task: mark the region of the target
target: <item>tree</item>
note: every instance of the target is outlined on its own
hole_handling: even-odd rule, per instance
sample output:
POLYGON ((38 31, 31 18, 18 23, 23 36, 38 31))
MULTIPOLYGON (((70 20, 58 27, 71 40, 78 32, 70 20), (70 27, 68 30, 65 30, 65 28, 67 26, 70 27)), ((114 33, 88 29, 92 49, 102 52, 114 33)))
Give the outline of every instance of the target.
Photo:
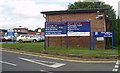
MULTIPOLYGON (((120 27, 120 25, 119 19, 118 17, 118 22, 115 21, 117 21, 116 16, 116 14, 112 6, 108 4, 103 3, 105 2, 100 2, 100 0, 83 0, 83 2, 77 1, 79 2, 74 2, 73 4, 69 4, 68 6, 68 10, 75 9, 90 9, 103 8, 107 8, 108 9, 108 13, 110 25, 111 26, 110 29, 112 31, 114 31, 115 45, 117 45, 118 41, 117 37, 118 39, 118 31, 119 31, 120 31, 120 29, 120 28, 119 29, 119 30, 118 30, 118 25, 119 23, 119 27, 120 27)), ((119 35, 119 37, 120 37, 120 36, 119 35)))
POLYGON ((43 29, 42 27, 41 32, 44 32, 44 28, 43 29))
POLYGON ((34 31, 30 29, 30 30, 27 31, 29 32, 34 32, 34 31))
POLYGON ((35 29, 35 32, 39 32, 39 30, 41 30, 40 26, 39 28, 35 29))
POLYGON ((44 28, 38 28, 34 30, 36 31, 34 32, 39 32, 40 29, 42 33, 43 31, 44 33, 44 28))
MULTIPOLYGON (((68 10, 75 9, 89 9, 102 8, 108 8, 109 9, 108 14, 109 18, 112 19, 116 19, 116 15, 114 9, 111 8, 113 7, 109 5, 104 3, 105 2, 76 2, 73 4, 69 4, 68 6, 68 10)), ((92 0, 88 0, 90 1, 92 0)), ((100 0, 96 0, 98 1, 100 0)))
POLYGON ((118 43, 120 46, 120 20, 119 15, 117 20, 118 28, 118 43))

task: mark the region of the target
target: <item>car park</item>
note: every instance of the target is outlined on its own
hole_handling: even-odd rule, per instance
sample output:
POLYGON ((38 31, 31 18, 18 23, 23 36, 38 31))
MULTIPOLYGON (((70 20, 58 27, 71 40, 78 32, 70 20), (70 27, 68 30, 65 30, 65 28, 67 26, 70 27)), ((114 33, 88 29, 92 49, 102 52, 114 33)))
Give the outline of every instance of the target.
POLYGON ((21 35, 19 35, 16 39, 17 42, 35 42, 42 41, 42 39, 41 38, 36 36, 37 35, 33 35, 23 34, 21 35))

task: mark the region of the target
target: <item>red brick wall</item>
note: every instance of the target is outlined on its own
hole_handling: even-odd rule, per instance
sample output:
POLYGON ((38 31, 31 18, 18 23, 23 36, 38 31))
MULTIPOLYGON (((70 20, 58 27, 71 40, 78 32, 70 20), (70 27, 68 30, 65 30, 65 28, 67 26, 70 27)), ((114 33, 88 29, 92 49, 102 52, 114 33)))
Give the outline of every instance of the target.
MULTIPOLYGON (((60 21, 73 20, 91 20, 91 32, 95 32, 95 31, 97 32, 106 31, 104 24, 105 24, 104 18, 99 20, 100 19, 96 19, 97 13, 77 13, 75 14, 67 14, 53 15, 47 15, 46 20, 50 22, 60 21)), ((90 48, 90 40, 91 36, 87 37, 79 36, 75 36, 77 37, 69 37, 68 40, 68 46, 70 47, 85 48, 90 48)), ((47 37, 46 39, 46 43, 47 47, 66 47, 66 38, 64 37, 47 37)), ((98 42, 97 40, 96 42, 96 37, 95 40, 95 48, 105 48, 105 41, 101 41, 103 42, 100 41, 98 42)), ((100 13, 103 14, 104 16, 104 13, 100 13)))

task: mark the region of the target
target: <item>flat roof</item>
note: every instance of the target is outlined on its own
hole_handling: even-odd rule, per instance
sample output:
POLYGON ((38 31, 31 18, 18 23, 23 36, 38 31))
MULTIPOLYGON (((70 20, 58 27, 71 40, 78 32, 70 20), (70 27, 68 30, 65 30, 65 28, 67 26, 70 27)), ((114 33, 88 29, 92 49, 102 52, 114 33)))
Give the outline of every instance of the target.
POLYGON ((105 9, 101 8, 96 8, 98 9, 74 9, 66 10, 54 11, 44 11, 40 13, 48 15, 63 14, 68 14, 81 13, 91 13, 99 11, 102 12, 108 11, 108 9, 104 8, 105 9))

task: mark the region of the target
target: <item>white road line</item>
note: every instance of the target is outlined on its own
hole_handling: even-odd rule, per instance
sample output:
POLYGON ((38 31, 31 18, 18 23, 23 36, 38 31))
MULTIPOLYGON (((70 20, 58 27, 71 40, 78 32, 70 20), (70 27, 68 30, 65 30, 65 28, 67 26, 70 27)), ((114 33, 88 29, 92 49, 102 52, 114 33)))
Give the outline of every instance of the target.
POLYGON ((119 60, 117 60, 116 64, 119 64, 119 60))
POLYGON ((0 63, 9 64, 7 65, 17 66, 17 65, 12 63, 1 61, 0 62, 0 63))
POLYGON ((40 70, 41 72, 45 72, 45 70, 40 70))
POLYGON ((50 66, 50 67, 57 68, 62 66, 66 64, 56 63, 55 64, 50 66))
POLYGON ((31 59, 32 60, 39 62, 45 63, 54 64, 49 67, 53 67, 56 68, 64 65, 66 64, 63 64, 55 62, 43 61, 39 60, 31 59))
POLYGON ((119 69, 114 69, 111 71, 117 72, 118 70, 119 69))
POLYGON ((112 71, 117 72, 119 67, 119 61, 118 59, 112 71))
POLYGON ((40 70, 41 72, 50 73, 54 73, 49 71, 44 70, 40 70))
POLYGON ((22 57, 19 57, 19 59, 24 60, 24 61, 28 61, 28 62, 35 63, 35 64, 39 64, 44 66, 47 66, 47 67, 57 68, 62 66, 65 65, 65 64, 62 63, 56 63, 56 62, 41 61, 40 60, 38 61, 38 60, 37 61, 32 59, 22 58, 22 57), (46 64, 46 63, 49 63, 49 64, 53 63, 52 65, 48 65, 48 64, 46 64), (45 63, 45 64, 44 63, 45 63))
POLYGON ((115 65, 114 69, 115 68, 119 68, 119 65, 115 65))

